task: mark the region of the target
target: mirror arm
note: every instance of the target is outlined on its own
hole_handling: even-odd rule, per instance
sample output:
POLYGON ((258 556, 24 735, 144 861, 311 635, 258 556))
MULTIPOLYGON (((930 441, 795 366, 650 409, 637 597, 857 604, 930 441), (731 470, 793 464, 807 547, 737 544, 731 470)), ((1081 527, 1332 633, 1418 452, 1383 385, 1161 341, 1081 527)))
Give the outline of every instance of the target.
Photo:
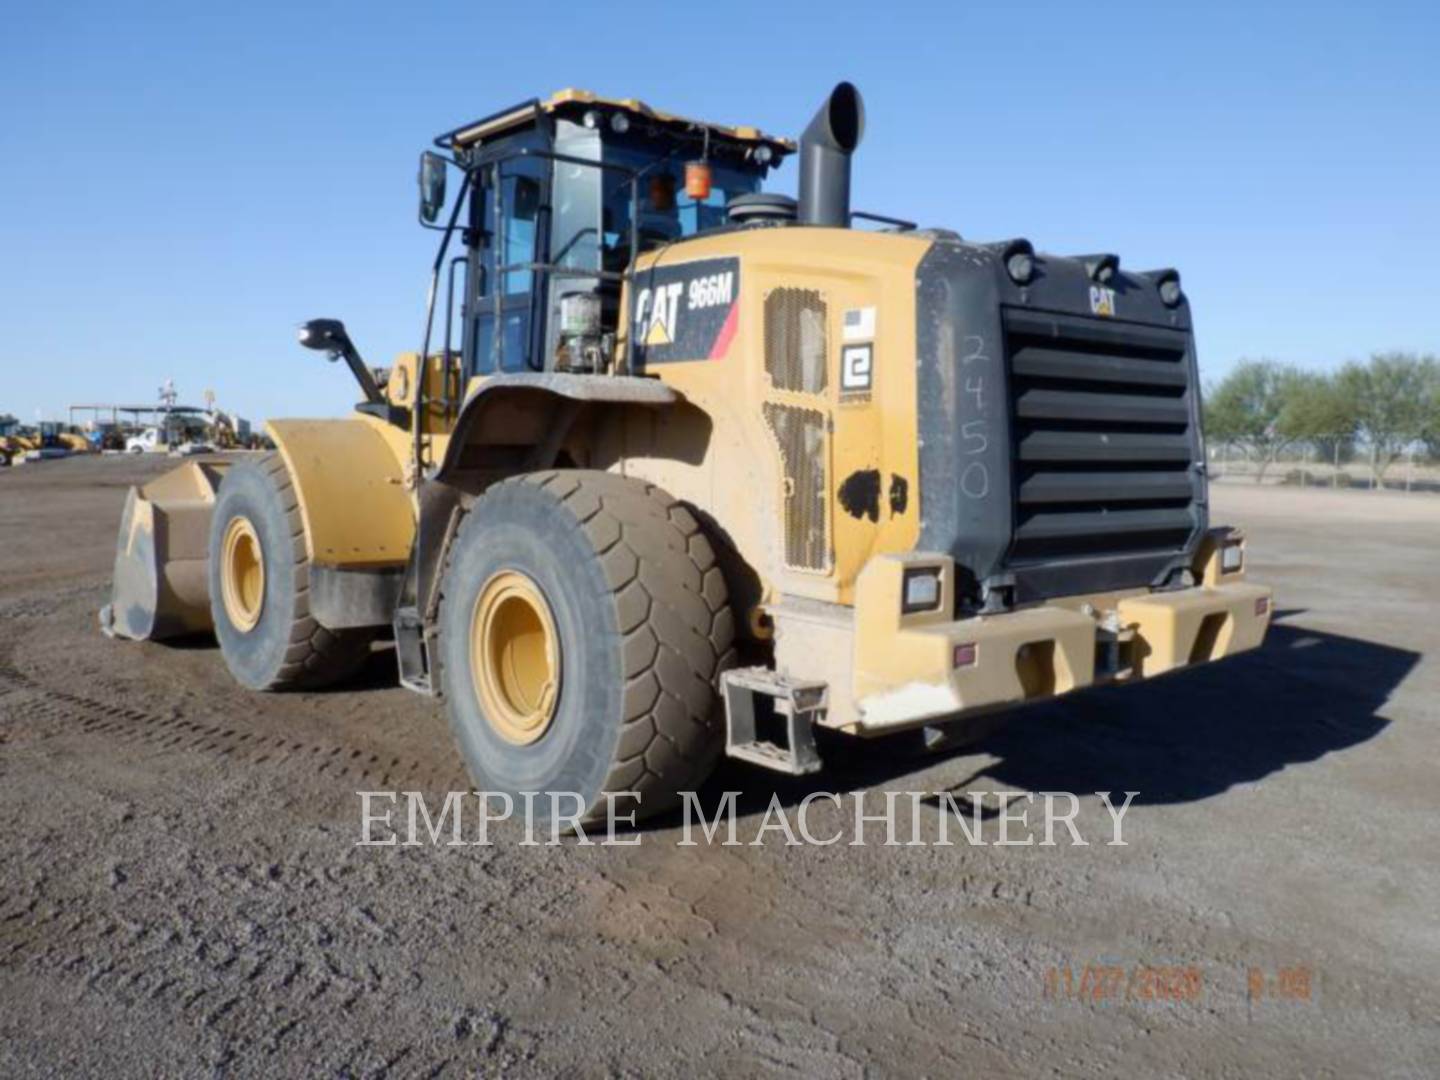
POLYGON ((300 327, 299 342, 303 347, 325 352, 332 362, 343 358, 360 387, 368 403, 377 404, 385 400, 372 372, 365 364, 343 324, 338 319, 312 319, 300 327))
POLYGON ((384 401, 384 397, 371 371, 365 364, 353 344, 347 339, 339 350, 331 354, 332 359, 343 358, 360 386, 368 403, 379 403, 384 401))

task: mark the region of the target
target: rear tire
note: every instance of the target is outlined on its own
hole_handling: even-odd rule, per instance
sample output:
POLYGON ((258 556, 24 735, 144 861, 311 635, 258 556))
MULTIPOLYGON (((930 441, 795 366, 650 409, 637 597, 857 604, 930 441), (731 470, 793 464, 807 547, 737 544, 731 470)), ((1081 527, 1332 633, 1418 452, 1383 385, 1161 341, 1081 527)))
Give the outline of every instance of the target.
POLYGON ((367 659, 373 632, 368 630, 332 631, 320 625, 309 612, 309 568, 304 527, 294 489, 282 458, 276 453, 229 467, 219 488, 211 524, 208 553, 210 605, 217 639, 232 675, 245 686, 258 690, 315 689, 335 683, 353 674, 367 659))
POLYGON ((723 745, 716 681, 733 660, 734 625, 724 579, 710 544, 691 513, 653 485, 607 473, 570 470, 522 476, 491 487, 474 505, 457 536, 443 583, 439 616, 441 673, 451 726, 472 777, 480 791, 509 793, 522 813, 521 793, 573 792, 578 799, 536 798, 530 810, 538 820, 579 811, 586 822, 604 821, 613 795, 634 791, 635 798, 614 798, 616 814, 647 817, 678 804, 678 792, 696 789, 710 773, 723 745))

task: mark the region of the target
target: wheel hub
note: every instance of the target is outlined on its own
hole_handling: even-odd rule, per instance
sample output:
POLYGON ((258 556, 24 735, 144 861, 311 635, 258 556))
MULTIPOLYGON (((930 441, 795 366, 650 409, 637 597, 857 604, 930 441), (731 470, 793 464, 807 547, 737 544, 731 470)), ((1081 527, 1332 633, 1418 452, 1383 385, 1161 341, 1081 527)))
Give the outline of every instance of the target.
POLYGON ((470 634, 470 656, 474 688, 488 723, 503 740, 515 745, 529 745, 543 737, 553 719, 560 683, 560 651, 553 616, 543 595, 531 579, 518 571, 508 570, 493 575, 480 590, 472 615, 470 634))
POLYGON ((248 518, 238 515, 228 523, 223 539, 221 577, 222 597, 227 616, 236 629, 244 633, 251 631, 258 623, 263 609, 265 586, 265 566, 258 534, 248 518))

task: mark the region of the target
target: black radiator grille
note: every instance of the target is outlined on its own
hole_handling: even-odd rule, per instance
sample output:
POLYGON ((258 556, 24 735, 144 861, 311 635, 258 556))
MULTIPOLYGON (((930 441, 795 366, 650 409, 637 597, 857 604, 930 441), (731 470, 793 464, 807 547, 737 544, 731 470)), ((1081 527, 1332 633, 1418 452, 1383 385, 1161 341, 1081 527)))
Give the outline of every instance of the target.
POLYGON ((1187 334, 1162 328, 1007 308, 1004 316, 1014 460, 1014 530, 1007 562, 1013 566, 1066 558, 1096 558, 1182 550, 1196 527, 1196 486, 1190 467, 1199 452, 1192 422, 1193 388, 1187 334))

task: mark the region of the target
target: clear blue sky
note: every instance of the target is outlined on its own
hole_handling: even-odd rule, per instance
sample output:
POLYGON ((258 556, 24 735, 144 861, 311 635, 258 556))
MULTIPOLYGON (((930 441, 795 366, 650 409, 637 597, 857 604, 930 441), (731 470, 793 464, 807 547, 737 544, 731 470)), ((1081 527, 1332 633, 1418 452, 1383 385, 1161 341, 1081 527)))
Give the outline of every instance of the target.
MULTIPOLYGON (((1241 356, 1267 356, 1324 367, 1386 347, 1440 352, 1440 308, 1430 270, 1440 246, 1440 18, 1434 3, 1035 3, 835 4, 650 4, 183 4, 7 3, 0 58, 0 412, 58 417, 72 400, 150 399, 167 376, 194 402, 206 388, 249 417, 341 414, 357 396, 346 371, 293 344, 294 324, 318 314, 344 318, 371 364, 418 346, 432 236, 414 225, 415 156, 439 130, 570 84, 674 111, 794 135, 836 79, 851 78, 867 97, 868 131, 855 166, 856 205, 954 228, 977 240, 1024 235, 1051 252, 1117 251, 1129 267, 1179 266, 1195 309, 1203 370, 1212 379, 1241 356)), ((793 191, 794 168, 773 174, 771 188, 793 191)))

